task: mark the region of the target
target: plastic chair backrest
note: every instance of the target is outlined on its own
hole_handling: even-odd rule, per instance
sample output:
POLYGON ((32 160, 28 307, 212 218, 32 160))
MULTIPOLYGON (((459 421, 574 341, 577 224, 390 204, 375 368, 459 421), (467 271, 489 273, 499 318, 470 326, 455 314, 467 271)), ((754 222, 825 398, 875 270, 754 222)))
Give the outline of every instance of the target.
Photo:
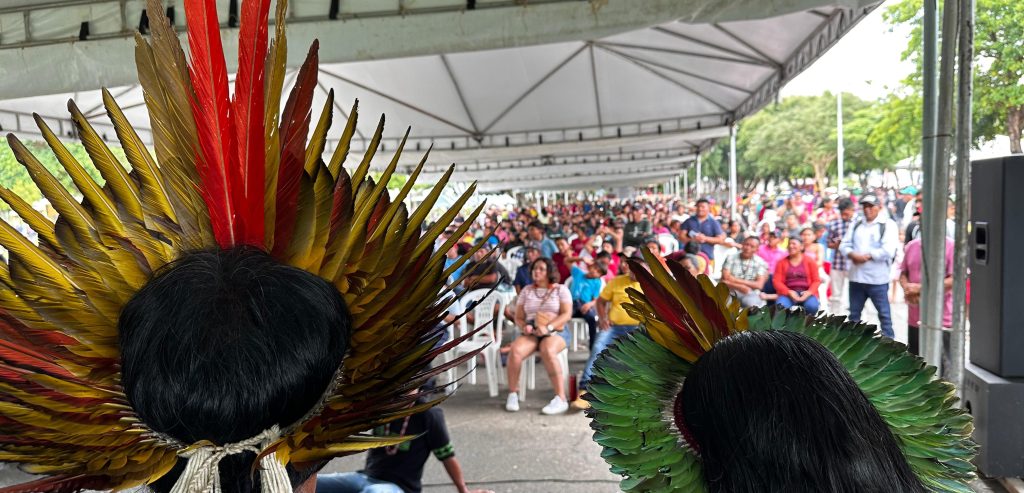
POLYGON ((523 246, 516 246, 507 250, 503 256, 505 258, 511 259, 522 260, 522 252, 523 246))
POLYGON ((474 326, 467 330, 471 330, 489 323, 495 331, 480 330, 470 340, 483 340, 490 341, 493 331, 496 344, 500 345, 501 337, 501 323, 504 318, 502 307, 503 297, 499 292, 488 289, 479 289, 467 293, 463 299, 464 306, 468 306, 473 301, 477 302, 473 305, 474 326), (497 308, 497 314, 494 313, 497 308))

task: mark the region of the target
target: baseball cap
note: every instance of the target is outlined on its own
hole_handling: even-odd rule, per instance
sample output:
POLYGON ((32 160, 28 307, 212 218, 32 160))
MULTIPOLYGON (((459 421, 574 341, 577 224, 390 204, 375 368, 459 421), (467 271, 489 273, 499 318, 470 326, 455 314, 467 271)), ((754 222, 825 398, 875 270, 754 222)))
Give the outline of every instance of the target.
POLYGON ((862 206, 866 205, 879 206, 879 201, 875 195, 865 195, 860 199, 860 203, 862 206))
POLYGON ((918 191, 918 189, 914 186, 907 186, 900 190, 900 193, 905 194, 912 195, 916 195, 918 191))

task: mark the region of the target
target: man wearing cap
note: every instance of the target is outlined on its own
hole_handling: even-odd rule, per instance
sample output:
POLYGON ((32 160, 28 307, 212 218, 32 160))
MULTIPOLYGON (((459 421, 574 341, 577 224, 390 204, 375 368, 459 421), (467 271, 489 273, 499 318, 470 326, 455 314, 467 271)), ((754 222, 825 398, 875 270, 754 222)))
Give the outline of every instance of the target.
POLYGON ((890 338, 894 337, 888 294, 888 288, 891 275, 891 265, 895 258, 899 245, 897 225, 891 220, 880 216, 880 206, 878 198, 871 193, 861 198, 860 202, 864 217, 855 221, 846 233, 839 247, 840 256, 850 261, 849 268, 849 284, 850 320, 859 321, 866 301, 870 299, 878 312, 883 335, 890 338))
POLYGON ((898 212, 900 220, 901 227, 906 227, 912 219, 913 215, 917 210, 919 202, 915 199, 918 192, 917 188, 913 186, 908 186, 900 190, 901 197, 897 204, 902 200, 902 210, 898 212))

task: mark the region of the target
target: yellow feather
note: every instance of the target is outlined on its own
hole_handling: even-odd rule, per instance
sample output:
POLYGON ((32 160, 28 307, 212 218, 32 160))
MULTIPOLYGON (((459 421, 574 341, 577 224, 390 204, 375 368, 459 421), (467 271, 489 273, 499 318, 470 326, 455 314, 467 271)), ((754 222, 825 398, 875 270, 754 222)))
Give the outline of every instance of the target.
POLYGON ((30 228, 38 234, 40 238, 59 253, 62 253, 62 248, 56 240, 53 223, 12 191, 4 187, 0 186, 0 199, 4 202, 28 224, 30 228))
MULTIPOLYGON (((423 223, 428 215, 432 210, 437 200, 453 174, 455 167, 451 165, 433 187, 413 213, 408 222, 413 225, 419 225, 423 223)), ((405 233, 403 240, 408 243, 417 232, 414 228, 409 228, 405 233)))
POLYGON ((68 108, 79 132, 81 141, 96 167, 106 181, 106 185, 112 189, 115 200, 124 208, 129 216, 123 219, 140 220, 143 216, 139 189, 128 173, 112 153, 99 135, 78 108, 74 101, 68 101, 68 108))
POLYGON ((48 126, 43 118, 34 115, 36 123, 42 134, 58 161, 67 172, 87 203, 92 207, 92 216, 110 232, 120 234, 123 230, 122 224, 117 216, 116 207, 106 193, 92 178, 48 126))
POLYGON ((371 161, 379 147, 383 132, 385 117, 381 115, 378 125, 370 142, 366 149, 361 163, 351 175, 351 180, 353 184, 358 184, 363 182, 369 171, 371 161))
POLYGON ((169 194, 164 185, 164 181, 155 161, 134 129, 128 121, 119 106, 109 92, 104 88, 102 92, 104 105, 113 124, 119 140, 134 171, 138 173, 142 184, 142 203, 144 211, 150 216, 157 217, 164 217, 172 221, 176 221, 176 215, 168 199, 169 194))
POLYGON ((304 168, 306 173, 311 176, 316 177, 319 170, 319 164, 326 145, 327 134, 331 126, 334 95, 333 88, 328 93, 327 100, 317 124, 309 138, 306 151, 304 168))
POLYGON ((269 251, 273 249, 276 214, 276 196, 280 158, 280 138, 279 133, 280 103, 283 87, 287 54, 287 41, 285 30, 287 0, 278 0, 275 16, 275 36, 267 55, 265 82, 265 139, 266 145, 265 200, 265 248, 269 251))
POLYGON ((337 178, 350 150, 352 138, 355 132, 358 113, 358 100, 356 100, 353 105, 346 124, 334 153, 329 164, 329 169, 333 177, 337 178))

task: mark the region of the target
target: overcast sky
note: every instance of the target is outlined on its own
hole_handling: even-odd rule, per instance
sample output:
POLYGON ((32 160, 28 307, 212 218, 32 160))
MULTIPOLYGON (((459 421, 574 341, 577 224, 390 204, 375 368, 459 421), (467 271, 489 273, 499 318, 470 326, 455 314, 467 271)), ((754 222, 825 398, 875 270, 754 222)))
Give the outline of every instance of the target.
POLYGON ((856 26, 821 58, 782 89, 782 96, 799 95, 817 95, 827 91, 846 91, 866 99, 876 99, 887 93, 886 87, 895 87, 913 68, 912 64, 900 61, 901 54, 906 47, 909 34, 907 30, 891 31, 881 17, 890 0, 878 8, 856 26))

